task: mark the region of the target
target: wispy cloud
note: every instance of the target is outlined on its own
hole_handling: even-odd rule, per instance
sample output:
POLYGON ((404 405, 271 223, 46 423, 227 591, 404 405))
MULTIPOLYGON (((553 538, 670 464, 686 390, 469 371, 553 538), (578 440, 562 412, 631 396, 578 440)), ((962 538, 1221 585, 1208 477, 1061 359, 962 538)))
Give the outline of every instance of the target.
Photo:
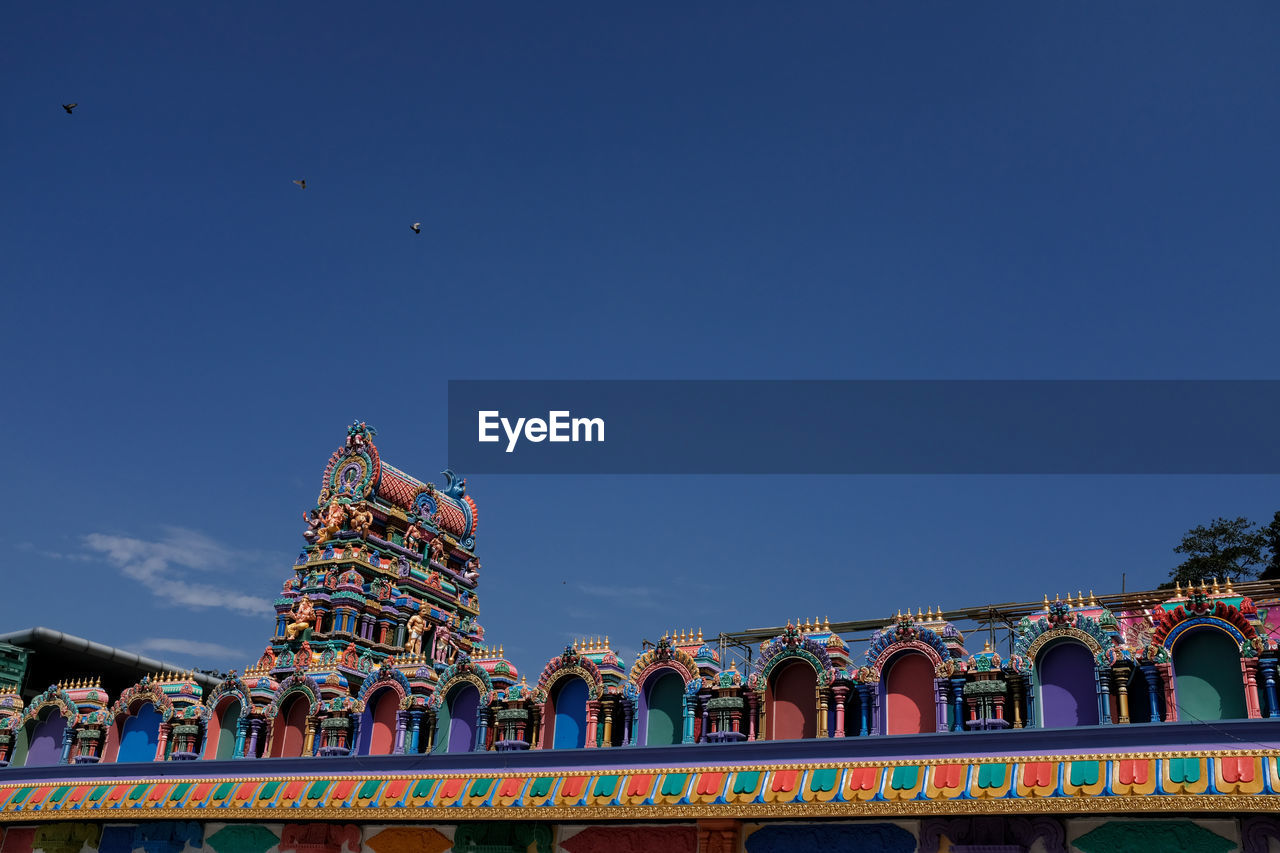
POLYGON ((180 638, 170 638, 154 637, 144 639, 131 645, 133 649, 147 654, 174 655, 215 660, 239 659, 251 656, 247 652, 218 643, 197 641, 180 638))
POLYGON ((576 584, 577 589, 584 594, 589 596, 626 603, 631 606, 657 608, 665 606, 659 594, 666 591, 657 587, 633 586, 626 587, 585 584, 576 584))
POLYGON ((151 593, 174 604, 195 608, 223 608, 249 615, 260 615, 270 610, 270 603, 264 599, 244 594, 234 589, 190 580, 185 576, 191 572, 204 572, 221 568, 233 568, 247 557, 196 531, 170 527, 160 540, 146 540, 124 536, 96 533, 83 537, 86 547, 107 560, 129 578, 144 584, 151 593))

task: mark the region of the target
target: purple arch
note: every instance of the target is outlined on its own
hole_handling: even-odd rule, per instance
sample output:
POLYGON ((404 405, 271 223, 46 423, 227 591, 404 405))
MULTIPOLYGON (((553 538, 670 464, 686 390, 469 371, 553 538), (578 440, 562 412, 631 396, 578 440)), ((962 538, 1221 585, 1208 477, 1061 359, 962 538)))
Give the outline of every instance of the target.
POLYGON ((1095 661, 1088 648, 1074 640, 1059 640, 1046 648, 1038 657, 1036 663, 1041 690, 1041 714, 1044 728, 1067 727, 1099 724, 1099 715, 1095 661))
POLYGON ((474 748, 476 723, 480 697, 477 689, 472 684, 463 684, 453 689, 449 698, 450 710, 449 735, 447 749, 448 753, 468 752, 474 748))
POLYGON ((61 762, 63 734, 67 726, 67 721, 60 711, 55 711, 34 727, 32 734, 25 764, 29 766, 42 766, 55 765, 61 762))

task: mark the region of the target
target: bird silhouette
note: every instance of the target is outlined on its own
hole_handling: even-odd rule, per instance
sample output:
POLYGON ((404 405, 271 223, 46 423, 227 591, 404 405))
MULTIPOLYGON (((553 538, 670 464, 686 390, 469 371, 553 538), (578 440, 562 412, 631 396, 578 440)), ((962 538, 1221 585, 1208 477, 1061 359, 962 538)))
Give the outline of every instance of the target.
POLYGON ((307 184, 305 179, 298 179, 291 181, 303 189, 306 189, 307 184))
POLYGON ((419 234, 421 231, 421 222, 415 222, 410 226, 412 231, 416 234, 419 234))
POLYGON ((74 108, 78 106, 78 103, 71 103, 69 104, 62 104, 62 107, 68 115, 72 114, 74 108))

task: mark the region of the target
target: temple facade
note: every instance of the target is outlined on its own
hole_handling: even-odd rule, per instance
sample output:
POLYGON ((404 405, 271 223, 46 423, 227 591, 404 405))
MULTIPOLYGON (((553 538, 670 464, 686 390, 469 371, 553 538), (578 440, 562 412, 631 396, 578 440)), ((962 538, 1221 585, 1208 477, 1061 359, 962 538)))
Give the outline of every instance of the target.
POLYGON ((486 635, 479 618, 478 508, 461 478, 446 470, 442 487, 416 479, 381 459, 372 428, 356 422, 327 463, 316 504, 304 513, 303 545, 274 604, 274 629, 258 660, 208 690, 192 675, 157 673, 112 696, 92 676, 60 681, 38 691, 0 688, 0 852, 213 848, 219 853, 313 850, 596 850, 1158 850, 1271 850, 1280 829, 1266 814, 1280 808, 1276 647, 1280 588, 1245 594, 1226 582, 1172 590, 1153 605, 1108 609, 1091 594, 1050 598, 1014 626, 1006 655, 966 637, 938 607, 895 613, 856 651, 824 620, 791 621, 739 663, 725 660, 725 644, 693 630, 669 631, 628 666, 606 638, 585 638, 525 676, 486 635))

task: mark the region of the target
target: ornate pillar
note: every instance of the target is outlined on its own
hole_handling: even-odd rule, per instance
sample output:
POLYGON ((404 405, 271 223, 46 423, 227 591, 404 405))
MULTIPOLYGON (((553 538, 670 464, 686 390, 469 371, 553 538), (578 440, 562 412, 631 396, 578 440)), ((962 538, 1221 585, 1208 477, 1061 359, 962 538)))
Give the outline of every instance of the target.
POLYGON ((698 694, 698 707, 700 708, 701 728, 701 733, 699 738, 699 742, 707 742, 707 735, 709 731, 709 718, 710 714, 709 707, 709 691, 705 691, 698 694))
POLYGON ((1013 674, 1009 680, 1012 691, 1012 707, 1014 719, 1013 728, 1020 729, 1024 727, 1021 711, 1022 703, 1023 681, 1021 675, 1013 674))
POLYGON ((1158 705, 1158 699, 1157 695, 1159 688, 1158 679, 1155 667, 1149 664, 1141 664, 1138 668, 1147 686, 1150 714, 1150 720, 1154 722, 1161 721, 1158 705))
POLYGON ((171 724, 166 722, 159 725, 157 747, 154 759, 156 761, 164 761, 166 758, 168 743, 171 733, 171 724))
POLYGON ((486 751, 487 745, 488 707, 485 704, 480 704, 477 709, 476 730, 477 730, 476 741, 474 751, 481 752, 486 751))
POLYGON ((834 737, 841 738, 845 737, 844 725, 845 723, 845 704, 849 690, 847 686, 836 686, 832 688, 835 702, 835 724, 834 737))
POLYGON ((1280 716, 1280 711, 1277 707, 1277 694, 1276 685, 1277 663, 1273 658, 1259 659, 1259 667, 1263 680, 1264 692, 1267 702, 1267 717, 1274 717, 1280 716))
POLYGON ((586 706, 587 715, 585 739, 585 748, 596 748, 599 708, 599 700, 589 700, 586 706))
POLYGON ((1257 658, 1241 658, 1241 669, 1244 682, 1247 713, 1248 718, 1260 718, 1261 714, 1256 675, 1258 663, 1257 658))
POLYGON ((262 723, 261 719, 255 717, 248 720, 248 742, 244 750, 243 757, 249 757, 256 758, 258 755, 257 745, 261 734, 262 723))
POLYGON ((304 756, 314 756, 316 747, 316 734, 317 720, 313 718, 307 718, 305 726, 305 738, 302 752, 304 756))
POLYGON ((421 726, 424 714, 423 710, 415 709, 409 712, 410 718, 410 734, 409 753, 416 754, 420 752, 421 726))
POLYGON ((63 730, 62 739, 62 748, 61 752, 60 763, 65 764, 70 762, 71 751, 74 738, 74 729, 69 725, 63 730))
MULTIPOLYGON (((1098 688, 1099 718, 1101 724, 1110 724, 1110 685, 1112 670, 1098 670, 1096 676, 1098 688)), ((1117 686, 1121 679, 1117 676, 1117 686)), ((1122 710, 1121 715, 1128 717, 1122 710)))
POLYGON ((870 685, 860 683, 857 687, 860 699, 860 736, 868 736, 871 732, 872 728, 871 699, 872 689, 870 685))
POLYGON ((236 737, 232 757, 235 758, 243 758, 245 755, 245 750, 246 730, 248 726, 248 719, 242 715, 237 721, 236 732, 236 737))
POLYGON ((1128 694, 1128 682, 1129 670, 1122 669, 1118 671, 1117 683, 1118 699, 1118 706, 1119 718, 1115 721, 1120 724, 1127 724, 1131 722, 1131 716, 1129 711, 1128 694))
POLYGON ((1162 721, 1177 721, 1176 685, 1172 675, 1172 666, 1168 663, 1156 664, 1156 669, 1160 676, 1163 687, 1165 699, 1165 714, 1162 721))
POLYGON ((819 686, 816 693, 817 713, 817 737, 824 738, 828 736, 828 708, 827 691, 819 686))
POLYGON ((394 744, 392 754, 401 754, 405 752, 405 741, 408 721, 407 716, 407 712, 403 710, 398 710, 396 716, 396 730, 394 744))
POLYGON ((964 731, 963 706, 964 699, 963 690, 965 680, 963 676, 953 676, 949 682, 952 717, 951 731, 964 731))
POLYGON ((753 690, 748 692, 747 696, 748 708, 748 740, 752 741, 756 740, 757 732, 756 723, 758 708, 758 694, 753 690))
POLYGON ((612 702, 606 701, 603 704, 603 730, 602 745, 609 748, 612 744, 612 702))

